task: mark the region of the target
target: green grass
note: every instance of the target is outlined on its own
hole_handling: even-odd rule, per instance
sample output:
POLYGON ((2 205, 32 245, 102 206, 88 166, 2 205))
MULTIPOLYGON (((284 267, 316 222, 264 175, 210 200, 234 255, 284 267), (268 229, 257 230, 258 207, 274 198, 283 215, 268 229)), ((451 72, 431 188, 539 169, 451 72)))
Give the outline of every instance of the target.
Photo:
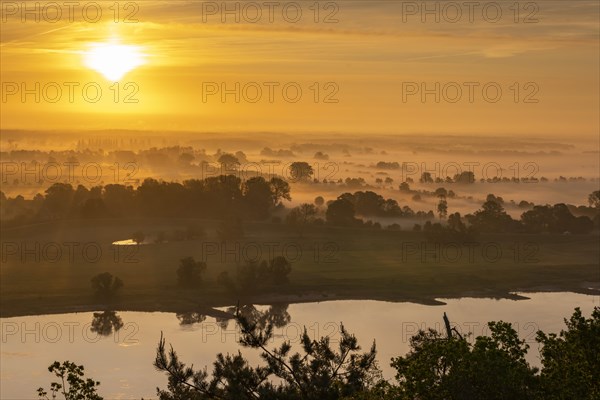
POLYGON ((209 242, 221 246, 216 237, 217 221, 195 221, 206 229, 206 239, 145 245, 134 248, 120 248, 117 254, 111 242, 130 238, 133 232, 140 230, 147 234, 184 228, 190 220, 108 220, 55 222, 2 231, 3 259, 0 275, 0 312, 3 317, 11 316, 101 309, 106 306, 93 297, 89 280, 96 274, 107 271, 121 278, 126 283, 120 295, 110 306, 118 310, 161 311, 179 311, 234 304, 239 300, 259 303, 312 301, 338 299, 370 299, 434 303, 434 298, 473 296, 510 297, 509 292, 517 290, 548 290, 592 293, 586 286, 600 282, 598 235, 482 235, 473 246, 473 259, 463 247, 463 256, 456 261, 427 259, 423 263, 418 254, 402 257, 406 246, 420 246, 425 240, 422 234, 413 232, 323 227, 307 227, 302 237, 282 224, 246 223, 244 240, 226 244, 230 250, 237 244, 241 250, 239 260, 230 252, 223 258, 214 255, 206 256, 208 267, 203 286, 196 290, 180 290, 176 284, 176 271, 180 259, 189 255, 201 260, 209 242), (255 250, 258 245, 261 249, 263 259, 268 258, 270 247, 275 255, 292 255, 297 248, 303 249, 301 257, 294 262, 289 285, 273 288, 252 294, 232 295, 216 284, 216 276, 223 271, 234 273, 237 262, 244 262, 243 249, 255 250), (37 243, 42 247, 56 242, 64 253, 57 263, 42 256, 39 262, 31 255, 9 255, 9 243, 30 249, 37 243), (502 250, 502 257, 493 263, 483 257, 482 244, 494 244, 502 250), (82 246, 91 243, 89 250, 100 247, 103 254, 96 263, 82 258, 82 246), (70 257, 67 243, 81 243, 70 257), (515 244, 519 255, 515 258, 515 244), (290 252, 282 252, 286 245, 290 252))

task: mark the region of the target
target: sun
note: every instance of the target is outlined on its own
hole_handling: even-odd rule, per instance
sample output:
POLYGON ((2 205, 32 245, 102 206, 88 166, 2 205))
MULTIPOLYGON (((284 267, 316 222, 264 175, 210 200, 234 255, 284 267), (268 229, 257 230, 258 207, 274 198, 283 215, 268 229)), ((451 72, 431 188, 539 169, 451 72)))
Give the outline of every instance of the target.
POLYGON ((86 66, 100 73, 109 80, 117 82, 126 74, 137 67, 144 64, 144 56, 138 46, 126 45, 115 43, 101 43, 91 45, 89 50, 84 53, 84 61, 86 66))

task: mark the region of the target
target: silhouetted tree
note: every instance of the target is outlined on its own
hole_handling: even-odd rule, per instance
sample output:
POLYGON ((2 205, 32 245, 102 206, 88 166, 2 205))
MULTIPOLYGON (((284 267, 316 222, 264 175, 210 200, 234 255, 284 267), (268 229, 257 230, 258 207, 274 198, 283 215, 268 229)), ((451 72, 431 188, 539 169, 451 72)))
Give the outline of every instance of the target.
POLYGON ((269 182, 272 198, 272 206, 278 206, 282 200, 286 200, 291 201, 290 188, 289 184, 284 180, 277 177, 272 177, 269 182))
POLYGON ((544 232, 551 233, 561 233, 568 232, 581 234, 590 233, 593 229, 593 221, 587 216, 574 217, 565 204, 557 204, 553 206, 543 206, 535 205, 532 210, 527 211, 521 215, 521 220, 523 227, 527 232, 534 233, 540 233, 544 232))
MULTIPOLYGON (((89 378, 85 379, 84 374, 84 367, 68 361, 64 361, 61 365, 58 361, 56 361, 48 367, 48 371, 56 376, 60 381, 51 383, 50 388, 52 399, 55 399, 59 394, 63 396, 65 400, 103 400, 103 398, 97 394, 97 387, 101 383, 89 378)), ((49 400, 48 393, 41 387, 37 389, 38 397, 49 400)))
POLYGON ((490 322, 488 326, 492 336, 478 336, 472 346, 466 339, 459 336, 447 337, 432 329, 421 331, 410 339, 411 351, 405 356, 392 359, 392 365, 397 371, 396 378, 399 384, 400 398, 442 400, 453 399, 533 399, 536 392, 536 369, 529 366, 525 359, 525 355, 529 346, 519 338, 517 332, 506 322, 490 322))
POLYGON ((264 219, 268 217, 270 209, 274 206, 273 200, 274 196, 271 190, 271 185, 262 177, 253 177, 244 182, 242 192, 244 197, 244 201, 247 206, 246 215, 252 215, 258 219, 264 219))
POLYGON ((419 180, 420 183, 433 183, 434 181, 431 175, 431 173, 427 172, 423 172, 419 180))
POLYGON ((293 162, 290 166, 290 172, 291 178, 295 181, 306 181, 310 179, 313 175, 314 171, 311 165, 306 162, 293 162))
POLYGON ((288 276, 292 269, 290 262, 286 258, 282 256, 277 256, 270 260, 268 267, 268 273, 270 278, 274 284, 279 285, 286 283, 288 283, 288 276))
POLYGON ((326 218, 327 222, 333 225, 352 225, 355 221, 355 214, 354 205, 348 200, 339 198, 329 204, 326 213, 326 218))
POLYGON ((177 282, 179 286, 191 288, 199 286, 202 282, 202 274, 207 268, 206 262, 200 261, 195 261, 193 257, 187 257, 180 260, 180 264, 177 270, 177 282))
POLYGON ((324 205, 325 201, 323 197, 321 196, 317 196, 314 200, 314 204, 318 207, 320 207, 324 205))
POLYGON ((288 399, 321 400, 339 399, 363 392, 373 385, 373 377, 377 369, 375 359, 376 351, 374 342, 370 351, 361 354, 356 338, 340 324, 340 334, 339 351, 332 349, 328 336, 317 340, 311 340, 305 328, 301 341, 304 355, 299 353, 291 354, 291 343, 287 340, 279 347, 271 350, 266 347, 273 337, 273 325, 270 321, 264 328, 260 328, 237 312, 235 318, 241 330, 241 336, 239 342, 242 346, 260 350, 264 364, 253 368, 241 354, 233 355, 218 354, 211 377, 205 370, 197 371, 181 362, 174 349, 167 350, 165 340, 161 335, 154 364, 157 369, 166 373, 168 377, 167 390, 157 390, 160 400, 188 399, 219 399, 238 400, 261 399, 288 399), (280 383, 274 384, 271 379, 277 379, 280 383))
POLYGON ((71 210, 71 205, 73 204, 74 192, 72 185, 63 183, 55 183, 45 191, 46 194, 43 206, 46 212, 53 218, 60 218, 68 216, 68 215, 71 210))
POLYGON ((482 205, 482 209, 478 210, 472 215, 467 215, 466 218, 477 232, 508 232, 515 231, 518 221, 514 221, 505 211, 503 207, 499 202, 492 200, 488 200, 482 205))
POLYGON ((301 237, 302 235, 306 224, 312 221, 317 213, 316 207, 312 204, 304 203, 299 206, 291 210, 286 217, 286 223, 295 228, 298 232, 301 237))
POLYGON ((580 309, 576 308, 574 313, 569 320, 564 319, 568 330, 561 330, 560 334, 546 334, 542 331, 538 331, 536 340, 543 346, 540 351, 542 364, 541 376, 543 391, 543 399, 555 400, 562 399, 585 399, 590 400, 600 398, 600 307, 594 307, 591 318, 585 318, 582 314, 580 309))
POLYGON ((471 184, 475 182, 475 176, 473 172, 471 171, 464 171, 459 174, 456 174, 453 179, 455 183, 458 183, 471 184))
POLYGON ((238 159, 238 158, 231 154, 225 153, 218 158, 218 161, 223 169, 227 171, 228 170, 235 170, 239 167, 240 163, 238 159))
POLYGON ((590 206, 600 210, 600 190, 599 190, 592 192, 588 197, 588 202, 590 206))
POLYGON ((447 201, 445 195, 438 195, 439 199, 438 206, 437 204, 437 209, 438 215, 440 219, 441 220, 446 217, 448 212, 448 208, 447 201))

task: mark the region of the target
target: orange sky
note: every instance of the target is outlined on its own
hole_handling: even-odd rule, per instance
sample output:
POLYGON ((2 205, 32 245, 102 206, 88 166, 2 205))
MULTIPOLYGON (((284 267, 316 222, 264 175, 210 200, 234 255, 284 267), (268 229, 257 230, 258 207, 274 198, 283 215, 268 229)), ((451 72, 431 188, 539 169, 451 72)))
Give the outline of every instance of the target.
POLYGON ((310 7, 314 2, 301 1, 302 18, 294 23, 276 8, 271 18, 265 6, 257 23, 250 22, 253 10, 239 11, 240 24, 234 21, 235 15, 226 15, 224 24, 218 10, 207 8, 210 2, 144 0, 136 3, 138 8, 123 9, 123 3, 116 23, 110 2, 105 2, 101 19, 91 23, 80 8, 75 8, 72 22, 65 13, 53 24, 54 10, 41 10, 41 20, 14 7, 22 2, 2 2, 1 67, 2 95, 1 127, 7 129, 109 129, 113 128, 218 131, 315 131, 410 133, 450 133, 565 136, 597 139, 599 128, 599 3, 595 1, 537 1, 538 9, 522 9, 517 16, 507 2, 501 2, 503 15, 496 23, 484 20, 482 10, 475 10, 472 24, 465 13, 456 24, 446 21, 455 14, 439 12, 440 22, 436 23, 433 15, 423 24, 420 13, 412 14, 397 1, 340 1, 326 7, 323 1, 318 17, 310 7), (122 77, 118 89, 101 74, 85 66, 85 52, 94 44, 112 41, 140 47, 146 63, 122 77), (424 83, 431 89, 438 81, 440 86, 440 103, 435 103, 433 93, 423 103, 419 93, 403 98, 403 90, 418 88, 424 83), (238 82, 240 102, 236 104, 233 93, 223 102, 219 93, 208 95, 204 91, 225 85, 232 90, 238 82), (79 88, 91 83, 103 91, 98 103, 87 102, 79 88), (499 86, 503 96, 495 103, 485 100, 481 88, 488 83, 492 94, 499 86), (55 104, 47 100, 54 92, 41 93, 47 84, 63 87, 63 94, 55 104), (33 90, 37 81, 40 85, 40 102, 36 104, 34 93, 21 98, 21 84, 33 90), (299 86, 303 96, 295 103, 285 100, 282 88, 286 85, 292 98, 299 86), (77 84, 72 102, 65 81, 77 84), (473 102, 469 102, 467 82, 473 82, 473 102), (137 103, 124 103, 126 94, 132 94, 137 103), (254 104, 256 86, 262 89, 262 95, 254 104), (456 86, 463 92, 454 104, 456 86), (269 88, 273 89, 273 100, 269 101, 269 88), (337 103, 325 103, 326 95, 337 103), (526 104, 526 97, 539 102, 526 104), (518 86, 518 103, 514 97, 518 86))

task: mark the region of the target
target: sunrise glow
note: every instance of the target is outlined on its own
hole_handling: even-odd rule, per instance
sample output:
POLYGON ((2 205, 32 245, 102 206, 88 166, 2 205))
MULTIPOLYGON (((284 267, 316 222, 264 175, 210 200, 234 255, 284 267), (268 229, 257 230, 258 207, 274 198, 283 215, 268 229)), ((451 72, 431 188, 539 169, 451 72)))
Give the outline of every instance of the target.
POLYGON ((144 57, 139 47, 135 46, 110 43, 93 44, 85 54, 85 65, 90 68, 100 73, 109 80, 114 81, 119 81, 125 75, 132 70, 144 64, 144 57))

